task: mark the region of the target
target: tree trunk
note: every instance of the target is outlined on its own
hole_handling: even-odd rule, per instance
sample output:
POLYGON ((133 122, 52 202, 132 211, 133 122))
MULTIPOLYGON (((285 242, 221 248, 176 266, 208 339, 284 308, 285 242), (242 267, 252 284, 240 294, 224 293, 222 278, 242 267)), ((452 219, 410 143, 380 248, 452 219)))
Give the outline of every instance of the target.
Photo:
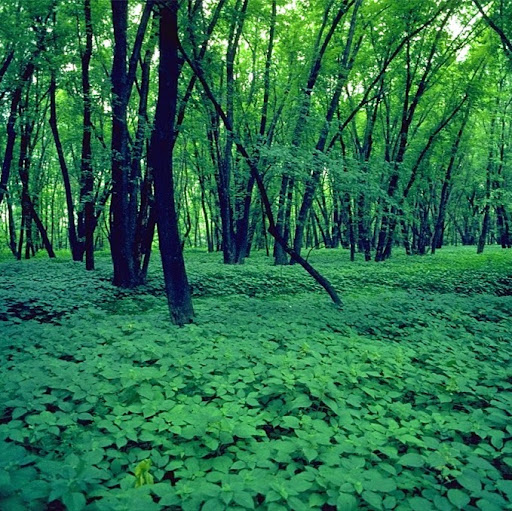
POLYGON ((494 169, 495 161, 494 163, 495 155, 494 146, 495 142, 494 138, 496 129, 498 106, 499 100, 497 100, 496 110, 491 121, 489 149, 486 172, 485 202, 483 220, 477 247, 477 253, 479 254, 483 252, 489 232, 490 226, 491 197, 494 169))
MULTIPOLYGON (((257 167, 243 144, 235 137, 235 144, 238 151, 244 159, 249 168, 258 188, 263 206, 269 223, 268 232, 274 237, 275 241, 281 245, 287 254, 297 261, 325 290, 329 295, 334 304, 340 307, 342 306, 342 302, 338 294, 330 282, 322 275, 307 261, 294 251, 286 242, 277 230, 272 210, 272 206, 267 193, 265 185, 257 167)), ((201 69, 197 67, 194 63, 188 56, 184 49, 180 46, 181 53, 200 81, 206 94, 214 106, 215 110, 221 119, 226 129, 235 135, 233 128, 205 79, 201 69)))
POLYGON ((154 5, 154 0, 148 0, 145 5, 138 28, 131 56, 128 62, 127 46, 128 0, 111 0, 111 5, 114 33, 114 55, 111 75, 112 89, 112 138, 111 142, 112 156, 112 183, 110 244, 114 271, 113 285, 124 288, 133 288, 140 284, 135 245, 137 210, 133 207, 136 202, 137 187, 130 181, 131 169, 128 143, 127 108, 133 85, 142 45, 148 21, 154 5))
POLYGON ((171 321, 175 324, 181 325, 191 322, 194 314, 181 245, 174 199, 173 164, 174 128, 177 102, 179 66, 178 59, 178 27, 177 22, 178 0, 169 0, 161 7, 159 43, 160 56, 159 71, 159 86, 154 129, 151 140, 149 159, 154 176, 156 213, 161 257, 171 321))
POLYGON ((452 175, 460 144, 468 118, 467 112, 457 134, 456 139, 452 147, 450 158, 446 171, 441 191, 438 213, 434 229, 434 233, 431 244, 431 253, 434 254, 437 249, 442 247, 442 242, 445 225, 446 212, 450 193, 452 175))
POLYGON ((48 254, 49 258, 55 258, 56 256, 49 238, 46 229, 43 224, 32 203, 29 197, 28 201, 28 205, 30 209, 31 216, 35 223, 38 229, 41 236, 43 242, 43 246, 44 246, 48 254))
POLYGON ((114 271, 114 285, 124 288, 132 288, 138 285, 137 271, 135 265, 133 220, 129 215, 129 172, 127 110, 128 97, 127 52, 127 25, 128 5, 127 1, 121 1, 111 0, 114 30, 114 56, 111 76, 112 84, 112 139, 111 143, 112 155, 112 183, 113 187, 111 203, 111 248, 114 271))
POLYGON ((58 129, 56 106, 56 86, 55 75, 52 74, 49 93, 50 95, 50 117, 49 121, 57 152, 63 180, 65 191, 67 209, 68 227, 68 236, 73 260, 78 261, 82 260, 83 254, 77 237, 74 214, 74 206, 69 173, 58 129))
POLYGON ((12 253, 15 257, 17 256, 16 247, 16 232, 12 204, 11 198, 7 195, 7 199, 8 217, 9 241, 9 247, 12 253))
POLYGON ((20 82, 12 94, 11 101, 10 111, 7 124, 7 140, 2 167, 2 171, 0 179, 0 205, 7 191, 7 187, 9 179, 11 166, 13 158, 16 135, 15 125, 18 113, 18 107, 20 103, 24 86, 32 76, 35 68, 33 63, 29 62, 23 71, 20 82))
MULTIPOLYGON (((322 154, 325 150, 330 127, 338 106, 342 91, 348 77, 351 65, 350 62, 353 64, 355 56, 352 52, 353 41, 356 25, 358 10, 363 0, 357 0, 355 3, 347 39, 341 60, 335 89, 331 99, 319 137, 314 152, 315 154, 322 154)), ((306 184, 303 199, 297 219, 295 230, 294 245, 294 249, 299 255, 301 250, 303 242, 304 228, 309 211, 312 206, 314 198, 320 179, 322 172, 322 166, 313 160, 313 169, 306 184)))
POLYGON ((86 264, 86 270, 94 270, 94 241, 95 217, 95 210, 93 194, 94 184, 94 179, 92 163, 92 150, 91 141, 92 133, 91 110, 92 103, 89 71, 89 67, 92 54, 92 46, 93 30, 91 18, 91 0, 84 0, 85 33, 86 37, 85 50, 81 58, 82 72, 83 116, 83 128, 81 162, 81 173, 80 208, 84 210, 79 212, 78 232, 78 236, 85 252, 86 264))

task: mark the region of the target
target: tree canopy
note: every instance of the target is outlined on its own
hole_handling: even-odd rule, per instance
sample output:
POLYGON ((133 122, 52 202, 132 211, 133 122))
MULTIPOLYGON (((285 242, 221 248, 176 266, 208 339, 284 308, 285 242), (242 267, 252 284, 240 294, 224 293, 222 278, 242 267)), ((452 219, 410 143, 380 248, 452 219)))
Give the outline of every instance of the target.
MULTIPOLYGON (((476 244, 480 253, 489 242, 510 248, 511 32, 510 5, 496 1, 311 0, 303 2, 245 0, 113 1, 12 0, 0 6, 0 146, 3 155, 0 188, 1 243, 17 258, 28 258, 44 247, 52 258, 58 249, 70 249, 73 259, 94 268, 94 250, 111 247, 115 285, 129 288, 144 283, 158 224, 160 242, 173 232, 162 250, 163 258, 180 259, 183 247, 204 247, 209 251, 221 250, 226 264, 241 264, 254 248, 273 252, 276 264, 299 263, 341 304, 333 287, 301 256, 304 248, 343 247, 367 260, 384 261, 400 246, 409 254, 433 253, 445 244, 476 244), (161 21, 172 11, 177 22, 161 21)), ((185 271, 183 263, 169 278, 185 271)))

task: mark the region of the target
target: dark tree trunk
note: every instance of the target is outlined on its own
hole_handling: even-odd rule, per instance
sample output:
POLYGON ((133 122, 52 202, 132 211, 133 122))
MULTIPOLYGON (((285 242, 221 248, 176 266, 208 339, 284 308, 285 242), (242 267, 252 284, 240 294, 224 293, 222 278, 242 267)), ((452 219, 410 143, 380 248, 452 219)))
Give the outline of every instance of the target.
POLYGON ((9 247, 12 253, 15 257, 17 256, 16 245, 16 231, 11 198, 8 195, 7 198, 8 218, 9 240, 9 247))
POLYGON ((494 138, 496 129, 498 102, 497 101, 496 111, 491 122, 490 135, 489 150, 487 163, 486 176, 485 199, 485 204, 483 212, 483 217, 481 229, 477 247, 477 254, 483 253, 489 232, 490 226, 490 220, 492 185, 494 177, 495 153, 494 146, 495 142, 494 138))
MULTIPOLYGON (((503 171, 504 162, 506 159, 507 137, 507 124, 505 115, 503 115, 501 119, 501 125, 499 143, 499 158, 496 164, 496 176, 493 181, 492 186, 496 199, 501 201, 496 206, 496 216, 498 232, 498 242, 501 244, 502 248, 511 248, 510 229, 508 217, 504 202, 502 202, 502 194, 500 189, 504 180, 503 171)), ((510 100, 505 107, 505 112, 511 103, 510 100)))
POLYGON ((236 246, 236 260, 237 264, 243 264, 245 259, 248 255, 249 251, 249 231, 252 194, 255 182, 253 175, 249 177, 242 204, 241 205, 242 209, 241 216, 236 223, 235 248, 236 246))
POLYGON ((18 113, 18 107, 21 101, 23 88, 32 76, 34 69, 34 64, 30 61, 23 71, 19 85, 14 90, 11 97, 11 102, 10 111, 7 124, 7 140, 2 167, 2 171, 0 179, 0 205, 7 191, 7 189, 14 152, 14 148, 16 139, 16 134, 15 125, 18 113))
POLYGON ((146 52, 142 65, 139 92, 140 100, 138 114, 138 123, 134 146, 131 157, 131 175, 132 187, 140 186, 140 205, 137 213, 137 194, 132 192, 130 209, 136 217, 135 238, 135 248, 136 268, 139 269, 138 282, 143 284, 146 280, 148 263, 151 255, 151 249, 154 233, 156 217, 154 211, 153 178, 151 169, 147 168, 144 178, 142 179, 141 161, 148 123, 147 114, 147 108, 150 78, 150 69, 151 59, 154 53, 154 46, 152 45, 146 52))
POLYGON ((497 218, 497 222, 499 241, 500 245, 504 248, 512 248, 512 242, 510 230, 510 222, 506 211, 504 205, 499 205, 496 209, 497 218))
POLYGON ((171 319, 174 324, 182 325, 191 322, 194 316, 190 291, 185 268, 174 199, 173 164, 174 129, 177 101, 179 68, 178 55, 178 27, 177 22, 178 0, 169 0, 161 7, 159 43, 160 54, 158 98, 155 117, 155 123, 150 146, 150 166, 153 170, 155 191, 155 201, 160 250, 166 290, 171 319))
MULTIPOLYGON (((201 203, 201 209, 203 214, 205 226, 207 247, 209 253, 212 253, 214 250, 213 235, 211 231, 210 224, 207 201, 206 197, 207 195, 207 191, 205 181, 206 181, 206 177, 203 170, 201 169, 199 163, 196 166, 199 183, 200 187, 201 203)), ((199 162, 199 153, 196 145, 194 149, 195 153, 195 158, 196 162, 199 162)))
MULTIPOLYGON (((289 184, 291 180, 288 175, 283 175, 281 181, 276 227, 277 231, 282 238, 287 241, 286 227, 285 224, 287 197, 287 190, 291 189, 293 192, 293 188, 289 184)), ((274 246, 274 261, 276 265, 284 265, 288 264, 288 257, 281 244, 277 243, 274 246)))
POLYGON ((129 174, 130 170, 128 150, 127 104, 129 98, 128 94, 127 51, 127 25, 128 5, 127 1, 121 1, 111 0, 114 30, 114 56, 111 76, 112 84, 112 110, 113 114, 112 127, 112 184, 113 188, 111 203, 111 248, 114 271, 113 285, 125 288, 132 288, 139 285, 134 255, 134 229, 133 222, 129 215, 129 174))
POLYGON ((28 205, 30 209, 31 216, 38 229, 46 251, 47 251, 49 258, 55 258, 56 256, 46 230, 41 220, 34 207, 33 203, 28 199, 28 205))
POLYGON ((92 52, 92 46, 93 30, 91 18, 91 0, 84 0, 85 34, 85 49, 81 59, 82 71, 83 117, 83 128, 81 162, 81 171, 80 210, 78 221, 78 237, 85 252, 86 270, 94 270, 94 243, 95 215, 95 208, 93 195, 94 181, 92 162, 92 150, 91 141, 92 133, 91 110, 92 105, 89 69, 92 52))
POLYGON ((28 154, 31 130, 28 122, 21 122, 20 136, 18 168, 19 175, 22 187, 21 194, 22 218, 22 227, 20 232, 20 236, 18 248, 18 259, 22 258, 23 244, 25 242, 25 259, 29 259, 33 250, 32 243, 32 236, 31 223, 32 223, 30 202, 29 189, 29 163, 28 154))
POLYGON ((137 262, 135 242, 137 214, 137 187, 131 181, 130 153, 128 143, 127 108, 133 85, 141 49, 149 18, 155 2, 151 0, 146 2, 136 36, 131 56, 128 62, 127 46, 128 0, 111 0, 111 5, 114 33, 114 56, 111 76, 112 88, 112 138, 111 142, 112 156, 112 183, 110 244, 114 271, 113 285, 124 288, 133 288, 140 284, 140 274, 137 262))
POLYGON ((0 83, 2 82, 3 78, 13 59, 14 55, 14 50, 11 50, 4 59, 0 67, 0 83))
POLYGON ((67 209, 68 227, 68 237, 73 260, 78 261, 82 260, 83 254, 77 236, 74 214, 74 206, 69 173, 58 129, 57 115, 56 110, 56 85, 55 76, 52 75, 50 86, 50 118, 49 120, 57 152, 63 180, 65 191, 67 209))

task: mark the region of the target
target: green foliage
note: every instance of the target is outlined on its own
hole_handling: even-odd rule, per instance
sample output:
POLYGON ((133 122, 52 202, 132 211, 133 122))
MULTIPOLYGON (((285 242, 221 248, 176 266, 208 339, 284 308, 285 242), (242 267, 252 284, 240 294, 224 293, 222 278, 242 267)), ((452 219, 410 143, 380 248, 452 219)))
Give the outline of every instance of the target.
POLYGON ((151 464, 151 459, 147 459, 141 461, 137 466, 134 471, 136 480, 135 481, 135 488, 145 485, 150 485, 154 483, 154 478, 149 472, 151 464))
POLYGON ((510 333, 512 298, 506 294, 507 259, 497 252, 481 257, 460 252, 460 263, 446 256, 392 261, 383 265, 339 265, 340 252, 321 252, 313 256, 338 284, 347 283, 346 308, 339 312, 320 294, 305 292, 311 285, 297 268, 273 268, 258 257, 241 268, 228 268, 205 256, 193 255, 189 266, 199 295, 196 299, 197 322, 179 329, 169 325, 164 295, 158 293, 160 273, 154 268, 147 288, 116 296, 104 269, 90 276, 71 263, 41 265, 40 261, 2 264, 3 318, 1 329, 0 478, 0 508, 12 510, 60 509, 101 511, 136 510, 287 510, 332 509, 405 510, 506 509, 512 505, 512 463, 510 415, 512 396, 510 333), (13 302, 42 307, 22 320, 13 302), (70 288, 64 292, 59 285, 73 275, 70 288))

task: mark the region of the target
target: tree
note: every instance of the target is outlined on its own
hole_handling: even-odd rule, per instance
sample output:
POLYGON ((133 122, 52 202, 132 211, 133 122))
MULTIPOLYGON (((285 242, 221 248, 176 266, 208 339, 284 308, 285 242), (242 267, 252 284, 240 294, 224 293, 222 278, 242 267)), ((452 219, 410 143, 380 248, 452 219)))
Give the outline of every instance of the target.
POLYGON ((159 4, 159 51, 160 55, 158 96, 149 156, 149 164, 154 174, 155 202, 159 244, 171 321, 175 324, 180 325, 191 322, 194 314, 184 262, 175 205, 173 169, 174 131, 178 94, 179 61, 178 56, 178 25, 177 20, 178 0, 165 0, 159 4))
POLYGON ((133 288, 141 283, 140 267, 137 266, 135 238, 137 220, 138 192, 135 180, 131 174, 128 120, 128 106, 145 33, 154 4, 151 0, 146 2, 130 57, 128 61, 128 0, 111 0, 114 37, 114 47, 111 77, 112 83, 112 136, 111 140, 112 162, 111 234, 110 240, 114 273, 114 285, 125 288, 133 288))

